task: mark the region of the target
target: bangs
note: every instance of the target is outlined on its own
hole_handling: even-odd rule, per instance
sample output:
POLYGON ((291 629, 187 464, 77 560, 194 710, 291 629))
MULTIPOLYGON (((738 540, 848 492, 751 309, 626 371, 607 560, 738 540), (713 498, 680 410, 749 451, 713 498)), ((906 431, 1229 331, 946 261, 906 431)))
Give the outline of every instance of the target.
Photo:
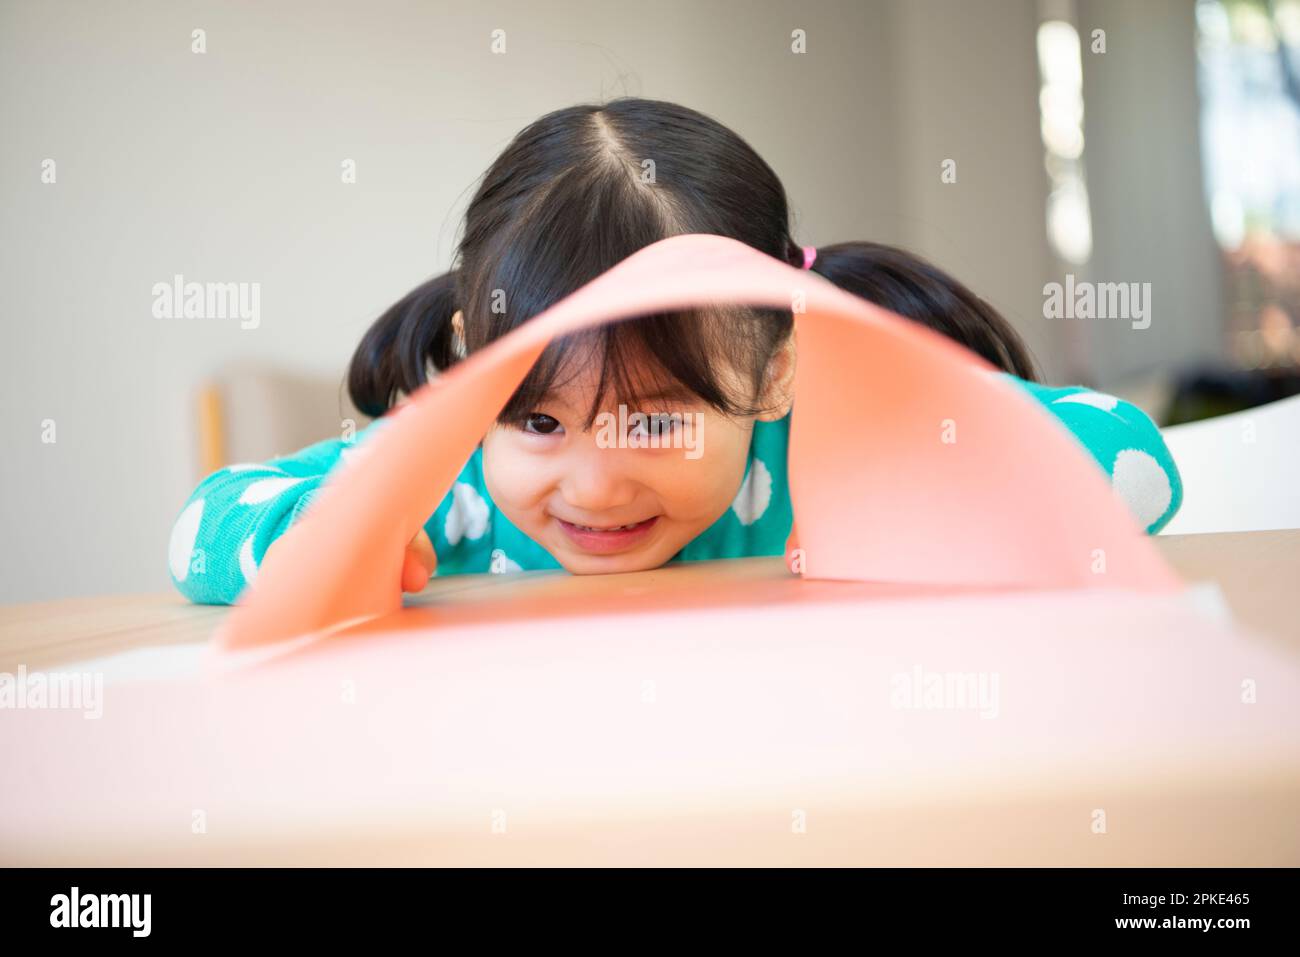
POLYGON ((511 426, 542 407, 555 392, 595 375, 595 393, 582 425, 589 430, 602 410, 621 403, 631 406, 657 398, 694 397, 729 417, 754 415, 764 410, 755 403, 761 389, 764 369, 778 339, 772 341, 773 316, 787 332, 793 326, 793 314, 776 310, 719 306, 697 311, 655 314, 628 319, 551 341, 497 418, 499 423, 511 426))

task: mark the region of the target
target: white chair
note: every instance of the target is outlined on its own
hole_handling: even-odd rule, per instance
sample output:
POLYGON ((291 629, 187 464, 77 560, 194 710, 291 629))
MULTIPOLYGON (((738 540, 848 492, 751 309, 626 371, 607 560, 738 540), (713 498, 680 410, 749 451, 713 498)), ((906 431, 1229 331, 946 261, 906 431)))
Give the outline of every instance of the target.
POLYGON ((1184 486, 1184 503, 1161 534, 1178 534, 1300 528, 1300 395, 1251 409, 1161 430, 1179 470, 1184 486))

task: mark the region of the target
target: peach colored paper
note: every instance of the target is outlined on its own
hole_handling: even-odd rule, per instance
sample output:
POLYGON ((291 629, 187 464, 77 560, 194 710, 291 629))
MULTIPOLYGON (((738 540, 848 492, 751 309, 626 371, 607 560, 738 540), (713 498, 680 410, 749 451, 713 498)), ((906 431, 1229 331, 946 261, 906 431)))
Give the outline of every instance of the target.
POLYGON ((553 337, 635 316, 719 302, 789 308, 796 303, 797 370, 789 452, 790 491, 806 577, 913 584, 1031 588, 1094 587, 1168 590, 1179 584, 1086 452, 1052 417, 975 355, 940 335, 840 290, 818 275, 785 265, 733 239, 684 234, 648 246, 501 340, 478 352, 420 390, 358 457, 330 480, 306 517, 283 538, 216 639, 221 647, 237 648, 296 637, 398 610, 404 546, 433 512, 504 404, 553 337), (944 428, 955 428, 956 442, 940 441, 944 428))
MULTIPOLYGON (((682 609, 679 594, 694 593, 699 570, 678 565, 647 574, 602 576, 600 586, 621 592, 617 612, 594 614, 574 597, 558 615, 521 622, 514 584, 491 580, 458 621, 428 622, 453 608, 433 606, 308 642, 258 663, 208 675, 106 683, 99 720, 73 709, 0 711, 0 865, 490 864, 1211 866, 1300 865, 1300 667, 1292 650, 1230 627, 1180 594, 1084 591, 880 598, 869 585, 718 572, 721 585, 768 592, 768 602, 682 609), (970 676, 980 682, 973 698, 927 703, 916 688, 926 675, 970 676), (791 834, 793 809, 807 813, 807 834, 791 834), (1242 703, 1245 678, 1258 682, 1258 702, 1242 703), (1095 809, 1105 809, 1108 833, 1093 832, 1095 809)), ((579 591, 587 582, 563 577, 557 591, 579 591)))

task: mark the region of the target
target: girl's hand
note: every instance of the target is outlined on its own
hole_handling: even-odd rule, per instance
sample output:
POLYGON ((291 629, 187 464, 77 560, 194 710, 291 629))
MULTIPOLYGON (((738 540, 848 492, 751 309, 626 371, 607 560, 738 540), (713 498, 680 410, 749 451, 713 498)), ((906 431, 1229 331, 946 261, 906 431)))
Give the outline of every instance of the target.
POLYGON ((426 532, 422 527, 406 547, 401 576, 401 587, 403 592, 418 592, 424 588, 436 570, 437 562, 436 552, 426 532))
MULTIPOLYGON (((417 592, 422 590, 436 571, 437 561, 436 552, 426 532, 421 528, 406 547, 401 574, 401 587, 403 592, 417 592)), ((278 542, 278 539, 271 544, 263 558, 263 565, 278 542)))

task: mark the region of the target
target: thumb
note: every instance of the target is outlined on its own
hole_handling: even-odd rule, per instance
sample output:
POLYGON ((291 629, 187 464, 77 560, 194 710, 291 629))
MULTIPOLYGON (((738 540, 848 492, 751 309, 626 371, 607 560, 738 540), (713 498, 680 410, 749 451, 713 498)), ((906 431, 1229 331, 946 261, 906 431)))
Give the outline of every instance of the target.
POLYGON ((418 592, 424 588, 437 568, 437 557, 433 546, 426 532, 422 528, 406 547, 401 574, 401 587, 404 592, 418 592))

